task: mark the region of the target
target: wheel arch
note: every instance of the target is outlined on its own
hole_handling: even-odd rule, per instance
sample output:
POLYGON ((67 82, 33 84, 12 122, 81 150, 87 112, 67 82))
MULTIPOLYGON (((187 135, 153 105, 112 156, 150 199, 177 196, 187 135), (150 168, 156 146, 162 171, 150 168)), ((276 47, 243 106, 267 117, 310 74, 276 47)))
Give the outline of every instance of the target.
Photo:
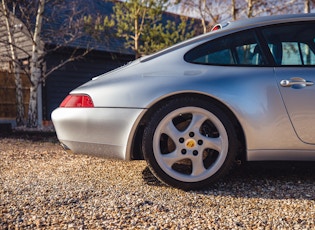
POLYGON ((166 103, 171 100, 181 97, 195 97, 208 102, 214 104, 219 107, 223 111, 224 111, 231 120, 236 130, 239 144, 238 159, 242 161, 246 159, 246 143, 245 134, 243 129, 240 123, 235 115, 225 104, 218 100, 210 96, 196 93, 179 93, 181 94, 172 95, 164 98, 156 102, 145 112, 137 126, 133 135, 133 139, 130 148, 130 158, 133 160, 138 160, 143 159, 142 144, 143 131, 152 115, 161 105, 166 103))

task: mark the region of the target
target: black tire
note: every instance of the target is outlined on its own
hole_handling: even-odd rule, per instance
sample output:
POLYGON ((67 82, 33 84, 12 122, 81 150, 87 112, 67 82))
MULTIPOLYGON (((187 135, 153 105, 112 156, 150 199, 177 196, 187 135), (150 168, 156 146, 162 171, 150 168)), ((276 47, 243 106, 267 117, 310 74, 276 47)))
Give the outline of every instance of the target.
POLYGON ((202 188, 210 185, 228 173, 234 164, 237 152, 237 139, 236 132, 232 123, 227 115, 217 106, 206 101, 196 98, 184 97, 171 100, 162 106, 154 113, 144 131, 142 146, 145 159, 151 172, 162 182, 168 185, 185 190, 193 190, 202 188))

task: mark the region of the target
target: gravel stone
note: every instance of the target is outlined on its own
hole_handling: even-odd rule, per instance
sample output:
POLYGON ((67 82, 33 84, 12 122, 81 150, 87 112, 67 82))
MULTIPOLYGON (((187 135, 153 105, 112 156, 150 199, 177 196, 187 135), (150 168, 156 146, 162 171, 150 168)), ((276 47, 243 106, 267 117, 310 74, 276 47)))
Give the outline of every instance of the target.
POLYGON ((164 229, 315 229, 315 163, 252 163, 239 166, 228 177, 204 190, 187 192, 165 186, 155 179, 149 171, 144 161, 126 162, 65 153, 54 138, 39 139, 11 138, 0 138, 0 229, 149 229, 153 230, 164 229))

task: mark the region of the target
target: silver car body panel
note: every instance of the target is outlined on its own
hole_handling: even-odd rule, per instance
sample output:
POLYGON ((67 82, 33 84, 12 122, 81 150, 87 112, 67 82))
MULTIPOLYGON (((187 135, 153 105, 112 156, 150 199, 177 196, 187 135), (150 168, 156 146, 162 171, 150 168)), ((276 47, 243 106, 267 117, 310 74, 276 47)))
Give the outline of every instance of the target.
POLYGON ((53 111, 52 116, 59 140, 70 149, 74 153, 90 154, 96 156, 121 159, 126 160, 130 160, 130 157, 126 150, 129 136, 133 127, 133 124, 136 123, 137 119, 143 111, 143 109, 111 108, 59 108, 53 111))
MULTIPOLYGON (((303 98, 298 98, 291 103, 292 99, 299 90, 308 90, 314 92, 314 86, 295 90, 281 87, 280 80, 300 75, 298 69, 290 68, 289 72, 296 73, 292 75, 281 69, 270 67, 215 66, 191 64, 184 61, 183 57, 186 52, 206 41, 234 32, 275 23, 283 23, 294 20, 296 21, 315 20, 315 15, 276 16, 249 20, 245 23, 241 21, 233 23, 223 29, 190 40, 150 56, 139 59, 123 67, 109 73, 100 76, 72 91, 71 94, 90 94, 96 108, 88 109, 58 108, 51 114, 59 139, 73 151, 79 153, 86 153, 101 156, 130 160, 132 144, 135 132, 147 109, 156 103, 170 96, 184 94, 200 94, 217 100, 229 108, 238 120, 244 132, 247 151, 247 160, 296 160, 315 159, 315 131, 307 124, 314 125, 314 101, 309 96, 308 106, 302 106, 303 98), (297 105, 299 109, 298 113, 290 112, 294 110, 297 105)), ((314 67, 311 71, 314 77, 314 67)))
MULTIPOLYGON (((301 140, 307 143, 311 144, 315 144, 315 128, 309 128, 311 127, 315 127, 315 102, 314 97, 315 93, 314 89, 314 85, 301 84, 296 84, 291 87, 285 87, 279 86, 286 108, 293 126, 297 134, 301 140)), ((279 84, 282 80, 294 81, 299 83, 298 79, 314 83, 315 79, 314 67, 302 68, 276 68, 276 79, 279 84)))

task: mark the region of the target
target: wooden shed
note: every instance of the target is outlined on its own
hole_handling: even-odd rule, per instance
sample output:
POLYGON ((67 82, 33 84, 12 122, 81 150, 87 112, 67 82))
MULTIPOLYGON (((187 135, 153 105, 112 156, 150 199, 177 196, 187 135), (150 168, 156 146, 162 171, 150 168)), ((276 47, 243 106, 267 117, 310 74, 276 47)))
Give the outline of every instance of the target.
MULTIPOLYGON (((17 108, 15 92, 15 78, 12 67, 12 56, 7 35, 8 33, 6 25, 5 17, 0 10, 0 123, 8 123, 15 127, 15 121, 17 112, 17 108)), ((10 21, 14 22, 13 38, 18 45, 18 47, 23 47, 23 49, 16 49, 16 57, 21 63, 29 58, 28 54, 32 48, 32 41, 29 33, 21 21, 10 14, 10 21)), ((22 81, 24 105, 25 114, 27 114, 27 110, 29 101, 29 94, 30 82, 25 74, 21 73, 20 76, 22 81)))
MULTIPOLYGON (((14 74, 7 71, 3 71, 1 72, 0 73, 0 120, 3 122, 7 122, 14 124, 17 112, 16 103, 15 89, 14 74)), ((29 101, 29 90, 30 84, 28 79, 27 76, 22 74, 21 76, 23 88, 24 109, 24 113, 27 114, 27 110, 29 101)))

